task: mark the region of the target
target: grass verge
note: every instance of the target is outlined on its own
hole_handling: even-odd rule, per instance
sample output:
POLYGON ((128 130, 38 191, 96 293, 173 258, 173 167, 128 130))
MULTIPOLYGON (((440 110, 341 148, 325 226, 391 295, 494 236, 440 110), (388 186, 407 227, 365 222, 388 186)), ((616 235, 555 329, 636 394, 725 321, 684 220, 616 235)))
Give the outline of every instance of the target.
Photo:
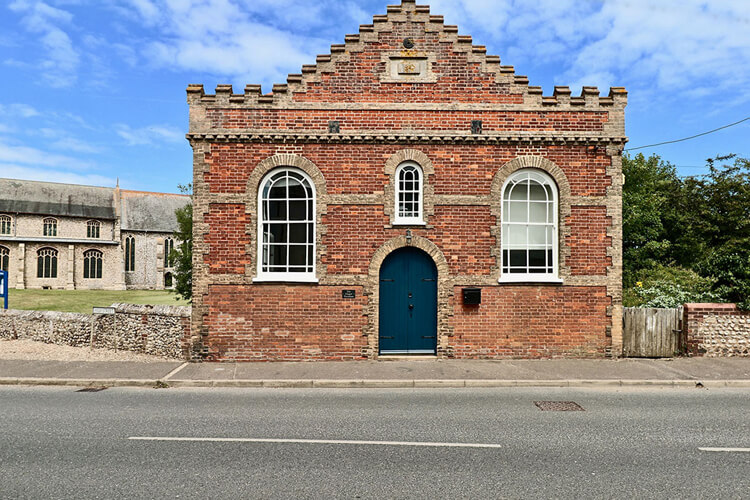
POLYGON ((169 291, 135 290, 119 291, 93 290, 20 290, 10 289, 9 294, 9 308, 25 310, 40 310, 72 312, 91 314, 93 307, 107 307, 114 303, 146 304, 153 305, 190 305, 176 294, 169 291))

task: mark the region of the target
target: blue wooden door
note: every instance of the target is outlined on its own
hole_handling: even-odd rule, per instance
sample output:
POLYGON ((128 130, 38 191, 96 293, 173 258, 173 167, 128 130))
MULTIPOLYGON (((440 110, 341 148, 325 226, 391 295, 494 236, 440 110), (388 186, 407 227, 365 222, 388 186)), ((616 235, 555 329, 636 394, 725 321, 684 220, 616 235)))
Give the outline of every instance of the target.
POLYGON ((380 338, 380 354, 436 354, 437 338, 437 269, 431 258, 424 252, 415 248, 407 247, 395 251, 386 258, 381 267, 379 297, 380 305, 379 318, 380 338))

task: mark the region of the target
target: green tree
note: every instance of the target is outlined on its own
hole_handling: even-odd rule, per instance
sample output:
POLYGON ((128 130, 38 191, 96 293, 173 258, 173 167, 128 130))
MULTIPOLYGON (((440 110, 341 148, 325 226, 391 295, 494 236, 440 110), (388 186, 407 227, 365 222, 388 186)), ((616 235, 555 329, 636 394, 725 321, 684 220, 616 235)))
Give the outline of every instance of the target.
MULTIPOLYGON (((174 234, 175 238, 179 243, 170 254, 175 263, 175 269, 174 273, 175 283, 175 292, 188 301, 192 301, 192 241, 193 209, 192 202, 175 211, 178 224, 178 229, 174 234)), ((186 194, 192 194, 192 184, 186 185, 179 185, 180 191, 186 194)))
POLYGON ((624 296, 626 305, 666 304, 683 300, 724 300, 734 302, 745 308, 750 308, 750 161, 732 155, 708 160, 709 174, 679 179, 673 166, 654 155, 648 158, 638 154, 635 158, 625 157, 622 164, 626 179, 623 192, 624 296), (686 273, 697 273, 704 281, 686 273))
POLYGON ((675 203, 681 184, 674 167, 654 154, 648 158, 641 154, 632 158, 626 155, 623 159, 623 172, 625 176, 625 182, 623 190, 623 229, 624 283, 627 288, 634 285, 638 272, 671 261, 672 243, 670 236, 677 217, 675 203))
POLYGON ((691 181, 689 188, 693 191, 694 204, 699 210, 701 234, 706 243, 706 251, 696 263, 695 269, 704 276, 713 276, 717 281, 715 288, 726 300, 737 303, 745 309, 750 309, 750 160, 732 155, 709 160, 709 172, 706 176, 691 181), (717 164, 728 160, 735 160, 730 164, 717 164))

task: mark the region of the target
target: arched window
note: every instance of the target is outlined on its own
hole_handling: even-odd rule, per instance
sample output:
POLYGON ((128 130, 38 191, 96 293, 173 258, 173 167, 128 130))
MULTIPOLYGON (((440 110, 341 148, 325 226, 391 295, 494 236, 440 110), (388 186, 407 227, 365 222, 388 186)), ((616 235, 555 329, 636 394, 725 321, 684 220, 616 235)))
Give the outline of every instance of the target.
POLYGON ((558 281, 557 263, 558 257, 558 230, 557 226, 558 210, 558 197, 556 184, 551 177, 542 171, 533 169, 523 169, 514 173, 507 181, 503 189, 502 210, 502 274, 501 281, 558 281))
POLYGON ((89 250, 84 253, 84 264, 83 275, 84 279, 102 279, 102 252, 98 250, 89 250))
POLYGON ((10 235, 12 231, 12 220, 10 216, 4 215, 0 215, 0 234, 5 235, 10 235))
POLYGON ((42 248, 37 252, 38 256, 37 278, 57 278, 58 252, 57 250, 50 248, 42 248))
POLYGON ((57 220, 54 218, 45 218, 43 221, 43 236, 57 236, 57 220))
POLYGON ((101 230, 101 223, 95 220, 87 221, 87 238, 99 239, 101 230))
POLYGON ((164 287, 168 289, 174 288, 173 287, 173 277, 172 273, 167 272, 164 276, 164 287))
POLYGON ((9 271, 9 258, 10 252, 8 248, 0 246, 0 270, 5 271, 9 271))
POLYGON ((299 281, 315 281, 316 235, 316 198, 314 186, 310 178, 303 172, 296 169, 285 168, 271 171, 260 184, 259 197, 258 276, 258 280, 299 281))
POLYGON ((400 165, 395 172, 396 188, 395 198, 396 206, 396 216, 394 222, 396 224, 423 224, 423 194, 422 169, 418 164, 411 162, 407 162, 400 165))
POLYGON ((131 272, 135 270, 135 239, 132 235, 128 235, 125 240, 125 272, 131 272))
POLYGON ((174 240, 171 238, 166 238, 164 242, 164 268, 170 268, 174 266, 174 260, 171 255, 174 250, 174 240))

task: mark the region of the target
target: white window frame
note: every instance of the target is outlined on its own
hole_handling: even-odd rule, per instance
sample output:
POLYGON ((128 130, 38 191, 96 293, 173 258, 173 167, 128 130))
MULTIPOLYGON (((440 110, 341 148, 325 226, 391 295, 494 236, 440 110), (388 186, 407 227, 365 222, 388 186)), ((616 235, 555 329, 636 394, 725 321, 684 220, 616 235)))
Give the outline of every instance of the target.
POLYGON ((412 161, 408 161, 400 164, 395 171, 394 178, 394 210, 395 212, 393 225, 426 225, 424 218, 424 187, 425 183, 424 176, 424 171, 418 163, 412 161), (409 192, 418 194, 417 212, 417 216, 405 217, 401 216, 400 205, 401 193, 402 195, 400 175, 407 168, 414 168, 418 174, 418 188, 409 192))
POLYGON ((309 175, 299 168, 284 166, 272 170, 265 175, 259 184, 257 198, 257 244, 256 249, 257 273, 252 282, 285 282, 308 283, 318 283, 317 271, 317 194, 314 182, 309 175), (307 223, 312 223, 312 272, 274 272, 264 271, 264 242, 263 227, 265 223, 263 207, 264 199, 263 194, 264 188, 271 179, 278 174, 285 171, 294 173, 304 178, 308 184, 312 193, 312 200, 313 204, 311 221, 303 221, 307 223))
MULTIPOLYGON (((524 168, 515 172, 505 181, 501 193, 501 250, 500 283, 564 283, 559 276, 559 189, 553 178, 545 171, 533 168, 524 168), (506 246, 504 226, 508 224, 522 224, 520 223, 511 223, 506 220, 506 207, 505 198, 509 185, 532 179, 532 175, 537 178, 533 181, 551 187, 553 208, 552 237, 551 245, 552 255, 552 273, 505 273, 506 264, 505 259, 505 250, 506 246)), ((527 212, 526 226, 532 225, 529 221, 529 212, 527 212)), ((544 226, 549 227, 551 223, 547 222, 544 226)), ((531 203, 527 196, 527 204, 531 203)))

